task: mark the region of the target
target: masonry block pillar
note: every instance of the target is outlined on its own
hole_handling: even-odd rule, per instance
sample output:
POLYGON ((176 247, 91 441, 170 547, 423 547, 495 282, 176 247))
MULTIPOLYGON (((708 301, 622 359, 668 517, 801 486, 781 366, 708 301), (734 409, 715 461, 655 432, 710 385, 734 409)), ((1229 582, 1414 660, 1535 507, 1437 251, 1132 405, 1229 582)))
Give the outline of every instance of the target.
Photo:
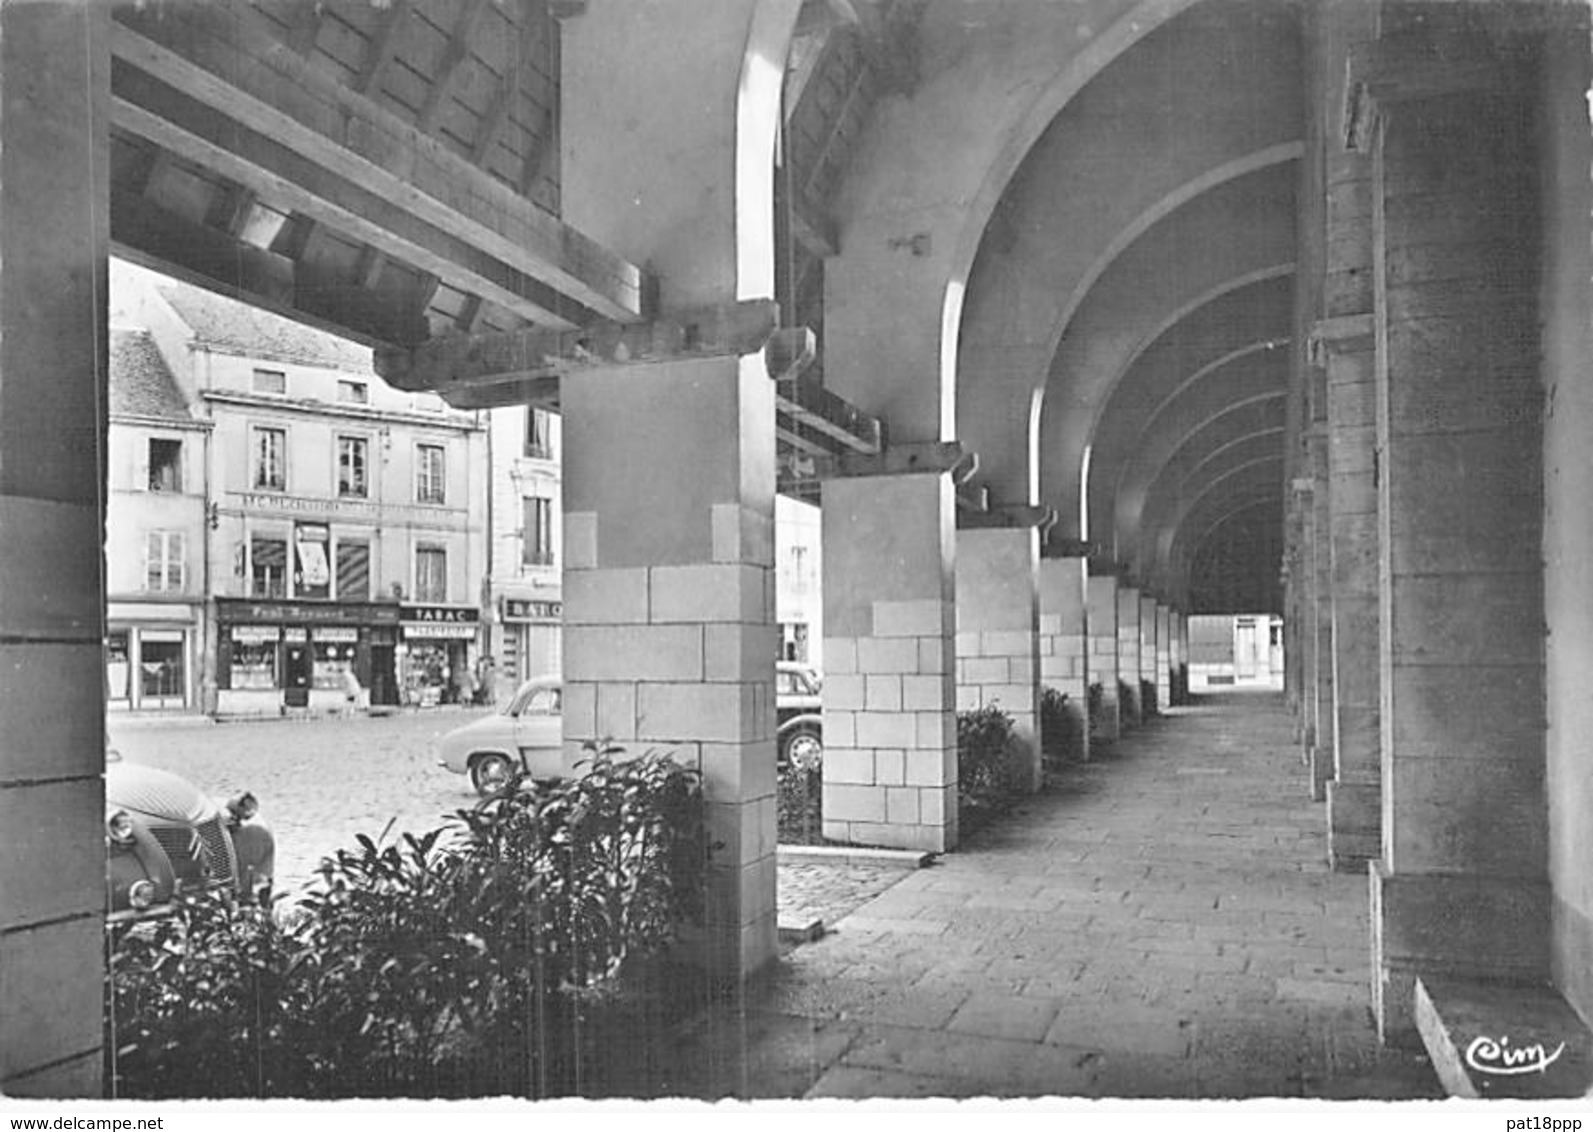
POLYGON ((0 822, 7 850, 0 857, 0 1094, 16 1097, 99 1097, 101 1093, 104 945, 104 754, 103 567, 107 345, 109 105, 108 6, 90 4, 4 4, 0 6, 0 690, 0 822))
POLYGON ((1310 791, 1313 801, 1325 801, 1327 783, 1334 774, 1333 613, 1331 540, 1331 485, 1328 478, 1329 456, 1327 426, 1325 421, 1313 427, 1307 435, 1307 458, 1314 486, 1311 502, 1310 529, 1311 575, 1309 615, 1312 619, 1313 645, 1312 686, 1308 693, 1314 739, 1307 753, 1310 777, 1310 791))
POLYGON ((1090 722, 1088 716, 1090 673, 1087 610, 1087 560, 1082 557, 1042 558, 1039 564, 1039 603, 1041 687, 1054 689, 1067 697, 1069 734, 1074 738, 1075 758, 1089 758, 1090 722))
POLYGON ((1116 592, 1117 608, 1118 664, 1120 715, 1124 727, 1141 725, 1145 718, 1140 690, 1142 642, 1141 619, 1141 596, 1138 587, 1119 584, 1116 592))
POLYGON ((1173 647, 1171 639, 1171 610, 1164 604, 1157 601, 1155 611, 1156 634, 1155 673, 1155 683, 1159 704, 1163 707, 1170 707, 1174 702, 1171 674, 1173 647))
POLYGON ((564 384, 564 729, 567 759, 578 758, 583 741, 613 739, 633 752, 662 749, 702 771, 711 844, 703 957, 713 970, 745 976, 776 955, 775 878, 776 857, 774 666, 777 648, 773 569, 774 462, 773 385, 760 356, 677 361, 586 373, 564 384))
POLYGON ((827 838, 857 843, 938 851, 953 849, 957 841, 957 743, 955 671, 954 486, 946 473, 830 479, 823 484, 822 522, 825 680, 824 697, 823 831, 827 838))
POLYGON ((1144 716, 1148 717, 1156 715, 1162 703, 1158 699, 1157 682, 1158 626, 1157 610, 1158 604, 1155 598, 1142 592, 1140 599, 1140 667, 1141 709, 1144 716))
MULTIPOLYGON (((1334 143, 1324 147, 1325 231, 1323 315, 1311 332, 1311 361, 1323 372, 1327 409, 1333 664, 1333 773, 1327 785, 1328 852, 1331 866, 1340 871, 1361 871, 1381 853, 1380 720, 1378 657, 1380 633, 1378 556, 1377 409, 1373 267, 1373 170, 1370 156, 1334 143)), ((1325 95, 1318 109, 1327 138, 1341 138, 1345 60, 1354 45, 1370 37, 1376 13, 1365 5, 1340 2, 1316 12, 1319 34, 1314 38, 1325 95)))
POLYGON ((1090 725, 1094 738, 1108 745, 1118 739, 1122 731, 1121 704, 1118 685, 1119 657, 1117 578, 1113 573, 1092 573, 1087 577, 1087 607, 1086 620, 1089 642, 1088 677, 1091 687, 1099 687, 1099 707, 1090 725))
POLYGON ((1331 527, 1333 644, 1333 772, 1326 785, 1329 859, 1335 870, 1360 871, 1381 852, 1380 715, 1378 665, 1379 629, 1377 492, 1375 483, 1376 411, 1372 317, 1343 316, 1318 323, 1318 354, 1326 368, 1330 416, 1331 527))
POLYGON ((1183 705, 1188 703, 1186 621, 1184 613, 1174 607, 1169 612, 1169 674, 1173 705, 1183 705))
POLYGON ((1019 779, 1032 792, 1042 787, 1039 722, 1040 669, 1038 572, 1039 540, 1037 528, 1031 527, 967 528, 957 530, 956 611, 956 664, 958 709, 966 710, 995 706, 1012 717, 1019 754, 1019 779))
POLYGON ((1370 874, 1374 955, 1374 1007, 1386 1042, 1413 1043, 1412 985, 1421 974, 1537 981, 1547 979, 1550 931, 1545 784, 1542 427, 1538 285, 1539 215, 1535 63, 1424 5, 1385 8, 1380 42, 1357 64, 1363 141, 1374 151, 1374 265, 1380 479, 1382 857, 1370 874), (1393 79, 1424 67, 1420 98, 1373 102, 1372 93, 1402 90, 1393 79), (1435 35, 1446 45, 1441 60, 1425 48, 1435 35))

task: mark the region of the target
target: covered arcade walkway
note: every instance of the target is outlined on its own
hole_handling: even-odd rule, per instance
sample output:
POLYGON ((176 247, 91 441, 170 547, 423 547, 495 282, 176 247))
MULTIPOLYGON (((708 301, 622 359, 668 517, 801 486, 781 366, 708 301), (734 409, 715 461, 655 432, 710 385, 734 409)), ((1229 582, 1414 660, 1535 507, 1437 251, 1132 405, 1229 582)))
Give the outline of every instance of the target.
POLYGON ((765 1097, 974 1096, 1096 1096, 1408 1098, 1442 1095, 1424 1055, 1379 1046, 1372 1016, 1365 877, 1330 871, 1321 812, 1298 788, 1299 758, 1282 698, 1264 692, 1202 697, 1123 737, 1107 758, 1077 767, 932 867, 912 874, 840 922, 823 940, 794 949, 736 1005, 695 1018, 677 1052, 677 1069, 652 1086, 664 1095, 765 1097))

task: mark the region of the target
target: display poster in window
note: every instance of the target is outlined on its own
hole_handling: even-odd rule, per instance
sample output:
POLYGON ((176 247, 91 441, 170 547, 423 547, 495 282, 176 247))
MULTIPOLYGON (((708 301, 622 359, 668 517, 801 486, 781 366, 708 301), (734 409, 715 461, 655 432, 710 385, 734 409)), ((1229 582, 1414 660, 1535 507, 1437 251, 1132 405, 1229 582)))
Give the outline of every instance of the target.
POLYGON ((297 523, 294 532, 295 560, 294 592, 296 597, 314 599, 328 599, 330 594, 329 526, 325 524, 297 523))

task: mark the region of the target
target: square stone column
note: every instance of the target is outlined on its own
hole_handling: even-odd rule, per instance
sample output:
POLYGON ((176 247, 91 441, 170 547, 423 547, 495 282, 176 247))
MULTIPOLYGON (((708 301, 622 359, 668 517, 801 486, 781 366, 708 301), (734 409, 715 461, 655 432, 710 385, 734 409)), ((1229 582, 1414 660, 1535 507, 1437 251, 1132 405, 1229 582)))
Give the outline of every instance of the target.
POLYGON ((1412 983, 1422 974, 1528 981, 1547 979, 1551 928, 1547 865, 1543 549, 1543 392, 1540 375, 1538 132, 1539 73, 1426 9, 1409 15, 1396 8, 1385 14, 1382 38, 1351 75, 1368 97, 1420 64, 1428 89, 1448 90, 1419 100, 1372 104, 1373 198, 1377 412, 1380 459, 1380 673, 1383 830, 1381 860, 1371 874, 1375 1007, 1382 1036, 1392 1043, 1414 1042, 1412 983), (1445 36, 1444 67, 1422 48, 1429 36, 1445 36), (1480 73, 1492 78, 1487 90, 1470 89, 1480 73))
POLYGON ((1375 479, 1376 447, 1376 387, 1371 314, 1324 320, 1317 327, 1317 354, 1326 368, 1331 423, 1330 452, 1333 582, 1333 774, 1326 784, 1329 862, 1340 871, 1361 871, 1381 853, 1381 834, 1378 549, 1379 527, 1375 479))
POLYGON ((773 388, 761 356, 678 361, 587 372, 563 382, 564 469, 564 733, 567 759, 579 758, 582 741, 612 739, 636 754, 657 748, 702 771, 711 844, 703 957, 713 970, 745 977, 776 955, 775 874, 776 857, 774 664, 777 650, 773 564, 774 465, 773 388))
POLYGON ((108 5, 0 3, 0 822, 6 850, 0 857, 0 1094, 16 1097, 101 1097, 105 896, 103 572, 107 346, 109 99, 108 5))
POLYGON ((1071 732, 1079 742, 1078 758, 1089 758, 1089 723, 1088 714, 1090 674, 1087 608, 1087 560, 1082 557, 1041 558, 1039 565, 1039 603, 1041 684, 1067 695, 1071 732))
POLYGON ((1172 626, 1171 611, 1167 605, 1157 602, 1155 611, 1156 623, 1156 673, 1155 678, 1159 704, 1163 707, 1171 707, 1174 702, 1172 670, 1174 647, 1171 635, 1172 626))
POLYGON ((866 844, 939 851, 953 849, 957 841, 957 742, 955 673, 954 486, 946 473, 831 479, 822 484, 822 527, 825 683, 823 699, 824 737, 823 831, 827 838, 866 844))
POLYGON ((1157 689, 1158 631, 1157 602, 1154 597, 1142 593, 1140 599, 1140 681, 1143 715, 1148 717, 1157 714, 1161 705, 1157 689))
POLYGON ((1117 611, 1118 659, 1120 714, 1123 727, 1137 726, 1145 720, 1139 682, 1142 675, 1141 595, 1137 587, 1119 584, 1116 593, 1117 611))
POLYGON ((1188 703, 1187 617, 1184 613, 1176 609, 1171 609, 1169 623, 1170 647, 1170 677, 1173 689, 1173 703, 1180 705, 1188 703))
POLYGON ((1312 684, 1308 690, 1313 740, 1306 754, 1309 769, 1311 798, 1315 801, 1325 801, 1327 782, 1333 777, 1335 750, 1333 619, 1333 588, 1328 431, 1324 421, 1307 434, 1307 451, 1314 487, 1311 499, 1310 529, 1311 579, 1308 611, 1312 621, 1313 647, 1312 684))
POLYGON ((1013 528, 964 528, 957 531, 956 608, 956 665, 958 710, 962 711, 995 706, 1012 717, 1020 753, 1020 778, 1032 792, 1042 786, 1038 708, 1040 675, 1038 568, 1039 540, 1035 527, 1013 528))
POLYGON ((1113 742, 1120 736, 1122 728, 1120 699, 1118 689, 1119 656, 1117 578, 1111 573, 1098 574, 1092 572, 1087 579, 1087 612, 1086 619, 1089 641, 1088 679, 1091 687, 1099 686, 1100 706, 1097 719, 1091 722, 1097 739, 1106 744, 1113 742))

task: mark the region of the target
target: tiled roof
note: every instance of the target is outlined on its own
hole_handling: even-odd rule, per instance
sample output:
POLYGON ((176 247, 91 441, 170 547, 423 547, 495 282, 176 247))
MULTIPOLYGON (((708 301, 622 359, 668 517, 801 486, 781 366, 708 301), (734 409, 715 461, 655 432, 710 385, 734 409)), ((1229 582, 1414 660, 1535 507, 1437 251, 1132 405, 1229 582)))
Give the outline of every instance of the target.
POLYGON ((180 283, 158 286, 159 292, 202 344, 236 355, 322 366, 346 372, 371 373, 371 353, 367 347, 232 299, 180 283))
POLYGON ((110 413, 157 418, 192 423, 194 419, 172 373, 149 331, 112 327, 110 331, 110 413))

